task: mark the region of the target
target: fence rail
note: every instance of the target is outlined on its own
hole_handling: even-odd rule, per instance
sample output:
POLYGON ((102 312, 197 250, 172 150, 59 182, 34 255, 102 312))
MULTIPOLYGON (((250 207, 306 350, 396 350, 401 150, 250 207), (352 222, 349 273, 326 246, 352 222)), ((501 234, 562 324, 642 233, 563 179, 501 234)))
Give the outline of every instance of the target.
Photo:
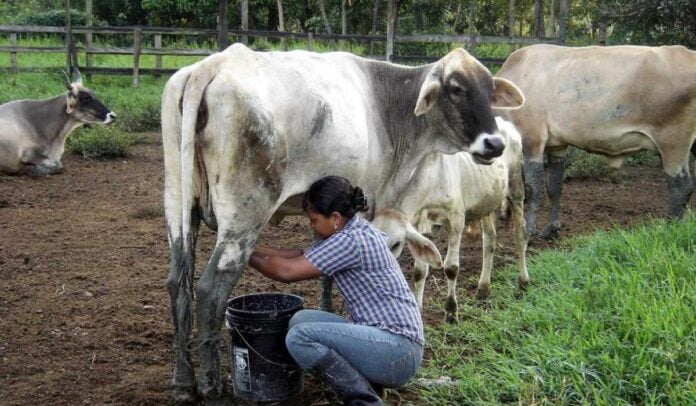
MULTIPOLYGON (((162 47, 162 36, 184 36, 205 37, 216 40, 220 31, 211 29, 190 29, 163 27, 147 27, 143 26, 113 27, 76 26, 70 27, 0 25, 0 33, 9 34, 10 46, 0 46, 0 53, 10 54, 10 67, 0 67, 0 72, 22 72, 45 71, 50 68, 18 67, 16 55, 24 53, 63 53, 67 55, 67 60, 76 63, 78 53, 84 54, 87 63, 81 70, 86 73, 114 75, 133 75, 133 85, 138 86, 140 75, 167 75, 177 70, 162 67, 162 56, 207 56, 219 51, 215 49, 190 49, 162 47), (65 38, 65 45, 57 47, 35 46, 17 46, 18 34, 62 34, 65 38), (133 59, 132 67, 98 67, 93 65, 91 56, 100 54, 131 55, 133 59), (93 38, 94 34, 103 35, 133 35, 133 43, 131 47, 93 46, 93 38), (155 68, 140 68, 140 55, 155 55, 155 68), (84 45, 75 45, 72 36, 76 34, 85 35, 84 45), (144 35, 151 36, 153 40, 153 46, 143 46, 142 40, 144 35)), ((475 57, 478 44, 508 44, 513 46, 546 43, 560 43, 558 38, 501 37, 474 35, 422 35, 395 35, 394 44, 415 43, 462 43, 475 57)), ((299 32, 244 30, 226 30, 227 37, 235 37, 244 43, 249 37, 286 40, 294 39, 307 41, 307 50, 313 50, 315 41, 323 41, 352 43, 359 42, 384 43, 387 48, 387 35, 357 35, 319 34, 299 32)), ((389 59, 395 62, 426 62, 436 60, 435 57, 416 55, 392 55, 389 59)), ((500 64, 505 60, 493 58, 478 58, 485 65, 500 64)), ((372 59, 387 59, 383 56, 370 55, 372 59)), ((287 42, 283 41, 282 46, 287 50, 287 42)))

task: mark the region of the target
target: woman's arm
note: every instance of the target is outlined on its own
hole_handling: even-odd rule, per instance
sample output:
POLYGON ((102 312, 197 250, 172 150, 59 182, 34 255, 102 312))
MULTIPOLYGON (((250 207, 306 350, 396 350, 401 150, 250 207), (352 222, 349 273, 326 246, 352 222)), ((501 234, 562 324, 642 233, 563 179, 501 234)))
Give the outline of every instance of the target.
POLYGON ((279 256, 268 256, 260 255, 254 252, 249 262, 250 266, 258 270, 265 276, 274 280, 285 283, 293 282, 321 276, 321 272, 314 267, 305 257, 301 255, 290 258, 279 256))
POLYGON ((281 249, 271 248, 259 245, 257 245, 254 250, 254 254, 257 254, 263 256, 276 256, 288 258, 298 257, 303 255, 303 250, 299 248, 293 248, 281 249))

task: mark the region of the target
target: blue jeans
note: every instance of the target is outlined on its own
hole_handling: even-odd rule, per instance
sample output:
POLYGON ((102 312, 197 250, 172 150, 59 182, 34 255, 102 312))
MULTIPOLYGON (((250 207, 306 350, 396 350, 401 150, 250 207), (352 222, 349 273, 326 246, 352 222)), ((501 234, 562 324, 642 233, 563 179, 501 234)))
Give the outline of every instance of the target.
POLYGON ((415 375, 421 363, 423 355, 423 346, 403 336, 375 327, 355 324, 338 315, 318 310, 300 310, 289 320, 289 331, 286 337, 286 345, 290 354, 303 369, 310 369, 331 349, 338 353, 369 381, 387 387, 400 387, 415 375))

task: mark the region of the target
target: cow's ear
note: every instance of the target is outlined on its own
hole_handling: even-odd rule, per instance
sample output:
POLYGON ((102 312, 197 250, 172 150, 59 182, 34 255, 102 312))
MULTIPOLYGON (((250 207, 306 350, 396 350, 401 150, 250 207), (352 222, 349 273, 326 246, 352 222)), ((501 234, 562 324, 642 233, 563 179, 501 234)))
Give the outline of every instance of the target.
POLYGON ((440 78, 442 74, 442 68, 441 63, 438 63, 429 73, 421 87, 419 95, 414 112, 417 117, 428 112, 432 108, 439 96, 441 88, 441 83, 440 78))
POLYGON ((443 267, 443 260, 435 244, 418 232, 409 224, 406 234, 406 243, 413 257, 418 260, 427 263, 433 267, 439 269, 443 267))
POLYGON ((494 77, 494 91, 491 97, 491 104, 493 108, 504 110, 514 110, 520 108, 524 104, 525 98, 521 90, 513 83, 504 78, 494 77))

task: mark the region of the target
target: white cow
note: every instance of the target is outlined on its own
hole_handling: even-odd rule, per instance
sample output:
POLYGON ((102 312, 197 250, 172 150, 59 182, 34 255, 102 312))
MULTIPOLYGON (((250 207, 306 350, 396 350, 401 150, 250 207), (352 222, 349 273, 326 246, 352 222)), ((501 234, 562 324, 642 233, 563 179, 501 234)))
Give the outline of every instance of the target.
POLYGON ((431 224, 442 224, 448 233, 448 246, 444 266, 448 281, 448 293, 445 308, 447 322, 457 321, 456 279, 459 271, 459 252, 462 234, 467 223, 480 221, 482 228, 483 252, 482 271, 478 284, 477 297, 481 299, 489 295, 493 258, 496 247, 496 213, 506 203, 512 214, 516 248, 519 267, 519 284, 523 289, 530 281, 526 265, 527 237, 523 212, 524 200, 524 190, 522 146, 519 132, 508 122, 496 117, 497 125, 505 140, 506 148, 502 156, 489 166, 478 165, 467 152, 450 155, 435 153, 426 156, 416 169, 407 187, 402 192, 393 208, 378 212, 372 223, 388 235, 391 250, 397 258, 406 244, 416 259, 415 266, 416 299, 422 308, 425 280, 428 274, 428 264, 438 268, 442 267, 441 263, 426 259, 440 257, 423 251, 436 248, 422 244, 414 245, 422 236, 419 232, 430 232, 431 224))
POLYGON ((494 79, 486 68, 462 49, 454 50, 433 65, 408 67, 364 59, 346 53, 274 52, 255 52, 238 43, 178 72, 167 81, 162 100, 162 122, 165 174, 165 204, 172 263, 167 283, 175 329, 176 366, 174 375, 175 399, 191 399, 197 391, 206 399, 216 399, 223 394, 223 381, 220 374, 219 339, 227 298, 244 270, 262 228, 285 202, 292 202, 316 180, 328 174, 342 176, 363 188, 373 208, 386 207, 421 158, 432 152, 452 153, 467 149, 478 162, 489 164, 504 151, 504 143, 495 123, 492 107, 518 108, 524 97, 510 81, 494 79), (194 248, 200 219, 218 232, 214 252, 196 287, 198 339, 191 344, 194 248), (190 348, 198 348, 200 371, 196 384, 190 356, 190 348))

